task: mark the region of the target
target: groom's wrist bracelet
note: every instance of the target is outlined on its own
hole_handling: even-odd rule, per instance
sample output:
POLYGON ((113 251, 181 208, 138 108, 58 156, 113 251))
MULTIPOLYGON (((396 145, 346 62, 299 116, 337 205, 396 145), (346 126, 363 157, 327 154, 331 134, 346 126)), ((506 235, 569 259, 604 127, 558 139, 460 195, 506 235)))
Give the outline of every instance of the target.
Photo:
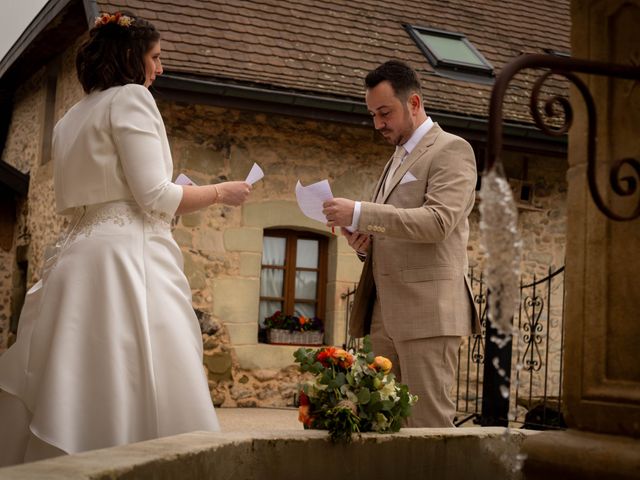
POLYGON ((214 189, 216 193, 216 196, 213 202, 214 204, 217 203, 221 203, 222 199, 221 198, 220 190, 218 189, 217 185, 213 185, 214 189))

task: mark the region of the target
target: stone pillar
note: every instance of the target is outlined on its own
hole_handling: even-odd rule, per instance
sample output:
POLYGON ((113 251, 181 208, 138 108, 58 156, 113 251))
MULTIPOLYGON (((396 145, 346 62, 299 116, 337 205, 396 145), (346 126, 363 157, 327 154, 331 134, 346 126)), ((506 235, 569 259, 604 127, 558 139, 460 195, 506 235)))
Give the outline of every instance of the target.
MULTIPOLYGON (((640 219, 624 222, 612 221, 598 210, 589 192, 587 176, 587 118, 582 97, 573 88, 570 99, 577 117, 570 133, 568 184, 565 339, 563 391, 565 416, 570 429, 565 432, 544 433, 526 441, 524 449, 528 457, 525 466, 526 478, 640 478, 640 310, 640 219)), ((605 77, 583 76, 595 100, 597 112, 597 144, 598 184, 605 202, 619 214, 629 214, 640 199, 640 191, 629 197, 620 197, 613 192, 609 182, 610 165, 623 158, 634 158, 640 162, 640 81, 617 80, 605 77)), ((640 66, 640 0, 572 0, 572 57, 640 66)), ((632 176, 640 187, 640 178, 625 166, 619 177, 632 176)))

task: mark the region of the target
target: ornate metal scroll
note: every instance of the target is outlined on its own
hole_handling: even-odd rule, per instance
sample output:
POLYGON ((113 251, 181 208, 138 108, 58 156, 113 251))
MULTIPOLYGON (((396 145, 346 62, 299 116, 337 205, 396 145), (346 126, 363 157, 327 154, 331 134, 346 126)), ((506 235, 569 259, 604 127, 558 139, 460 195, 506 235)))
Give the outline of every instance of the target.
MULTIPOLYGON (((556 117, 558 108, 563 112, 563 123, 558 126, 550 126, 545 123, 538 109, 538 101, 541 89, 545 81, 552 75, 558 75, 567 79, 576 86, 586 104, 588 118, 587 171, 589 189, 594 202, 600 211, 609 218, 618 221, 629 221, 640 217, 640 198, 631 214, 625 215, 617 213, 605 203, 597 185, 596 176, 596 159, 595 154, 597 134, 597 117, 595 103, 587 86, 575 73, 591 74, 633 80, 640 80, 640 67, 577 59, 552 55, 533 54, 520 56, 505 66, 495 82, 492 92, 489 117, 488 154, 485 173, 489 172, 499 160, 502 148, 502 133, 503 103, 507 88, 512 78, 523 69, 548 69, 548 71, 535 82, 530 99, 530 113, 537 127, 545 133, 552 136, 564 135, 571 127, 573 120, 573 111, 569 100, 563 97, 555 96, 547 100, 544 107, 545 113, 548 117, 556 117)), ((638 189, 638 182, 640 178, 640 160, 633 158, 624 158, 615 162, 609 173, 609 181, 612 191, 618 196, 627 197, 635 194, 638 189), (621 176, 621 170, 626 165, 633 170, 634 175, 621 176)))

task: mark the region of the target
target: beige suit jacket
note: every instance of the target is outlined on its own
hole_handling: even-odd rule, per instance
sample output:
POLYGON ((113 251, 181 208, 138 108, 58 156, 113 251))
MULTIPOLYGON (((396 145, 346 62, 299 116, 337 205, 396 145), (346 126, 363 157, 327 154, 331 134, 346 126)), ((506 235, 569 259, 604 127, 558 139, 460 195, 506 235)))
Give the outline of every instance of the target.
POLYGON ((385 329, 395 341, 440 336, 462 336, 480 332, 480 327, 467 277, 468 268, 467 245, 469 233, 468 216, 474 204, 477 173, 473 150, 469 144, 461 138, 443 131, 436 122, 396 171, 387 194, 381 193, 390 160, 376 186, 372 202, 362 202, 358 231, 373 235, 372 248, 366 259, 354 301, 350 322, 350 335, 360 337, 369 333, 374 300, 378 297, 385 329), (401 181, 409 171, 417 180, 411 180, 410 176, 401 181))

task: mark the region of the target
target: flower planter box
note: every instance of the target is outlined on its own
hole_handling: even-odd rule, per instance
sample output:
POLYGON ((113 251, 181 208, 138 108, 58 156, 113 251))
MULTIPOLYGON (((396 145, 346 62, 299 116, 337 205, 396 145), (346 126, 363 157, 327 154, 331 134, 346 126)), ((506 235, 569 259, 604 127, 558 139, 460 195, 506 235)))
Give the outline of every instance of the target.
POLYGON ((267 332, 267 336, 269 344, 294 345, 323 345, 323 332, 317 331, 308 331, 304 332, 283 330, 284 329, 269 329, 267 332))

